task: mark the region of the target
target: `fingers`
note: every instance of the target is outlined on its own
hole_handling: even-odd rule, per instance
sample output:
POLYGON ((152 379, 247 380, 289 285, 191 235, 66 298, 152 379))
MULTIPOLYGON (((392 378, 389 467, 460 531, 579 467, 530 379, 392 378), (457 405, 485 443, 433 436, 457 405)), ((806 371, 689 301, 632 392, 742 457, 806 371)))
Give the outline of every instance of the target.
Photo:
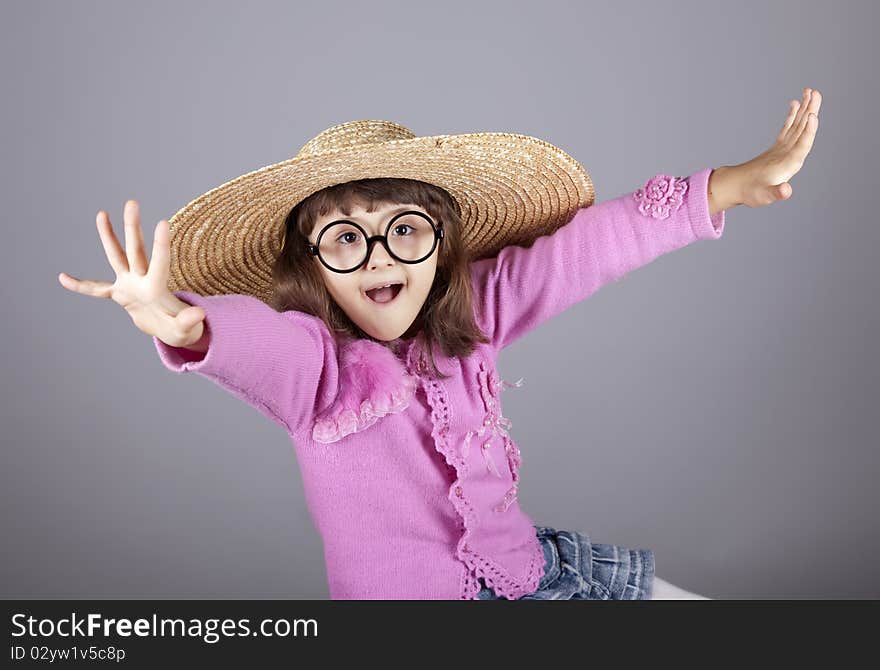
POLYGON ((165 220, 161 220, 157 225, 154 231, 152 251, 147 275, 150 279, 151 283, 162 288, 167 289, 169 277, 170 255, 169 234, 169 223, 165 220))
POLYGON ((81 280, 64 273, 59 273, 58 278, 61 285, 71 291, 90 296, 102 298, 110 298, 112 284, 107 282, 103 282, 88 280, 81 280))
POLYGON ((800 105, 797 100, 792 100, 789 104, 789 114, 785 121, 778 137, 778 141, 784 141, 793 123, 799 109, 800 109, 800 105))
POLYGON ((127 258, 130 271, 142 275, 147 272, 147 262, 139 217, 139 204, 133 200, 129 200, 125 203, 124 212, 124 226, 127 258))
POLYGON ((809 89, 805 88, 804 91, 804 95, 795 118, 793 122, 791 131, 788 137, 789 141, 794 141, 800 132, 802 121, 807 109, 810 98, 810 94, 809 89))
POLYGON ((812 123, 810 120, 810 114, 817 114, 821 105, 821 94, 816 90, 805 88, 803 103, 799 105, 797 112, 789 124, 787 119, 787 128, 783 140, 786 143, 795 143, 800 139, 805 129, 812 123))
POLYGON ((103 210, 98 212, 96 219, 99 235, 109 263, 114 271, 118 275, 128 271, 128 263, 122 249, 110 223, 109 216, 103 210))
POLYGON ((803 164, 813 145, 818 127, 818 117, 810 113, 805 122, 805 133, 803 131, 789 154, 796 160, 799 165, 803 164))
POLYGON ((822 100, 821 94, 818 90, 814 89, 812 91, 811 106, 810 111, 818 116, 819 110, 821 106, 822 100))
POLYGON ((792 130, 787 139, 790 144, 790 157, 801 167, 813 145, 818 127, 818 111, 821 105, 821 95, 817 90, 805 89, 808 97, 806 104, 802 105, 802 109, 794 121, 792 130))
POLYGON ((786 120, 784 131, 781 136, 781 141, 785 143, 789 143, 793 141, 796 136, 798 126, 809 98, 805 87, 802 102, 793 101, 794 105, 793 112, 790 112, 789 116, 786 120))
POLYGON ((790 141, 796 141, 800 136, 803 131, 806 121, 809 117, 809 113, 811 96, 809 92, 799 111, 793 125, 793 133, 790 137, 790 141))

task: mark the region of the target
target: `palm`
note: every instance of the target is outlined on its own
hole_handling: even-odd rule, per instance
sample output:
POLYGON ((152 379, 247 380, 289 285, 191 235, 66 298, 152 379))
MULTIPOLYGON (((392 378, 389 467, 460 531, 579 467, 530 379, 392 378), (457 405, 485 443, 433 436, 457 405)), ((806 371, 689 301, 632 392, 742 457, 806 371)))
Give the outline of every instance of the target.
POLYGON ((758 156, 740 166, 742 173, 741 202, 750 207, 763 206, 779 200, 786 200, 791 197, 793 191, 789 181, 802 167, 813 145, 818 127, 818 112, 821 105, 821 94, 816 90, 805 89, 803 104, 791 104, 789 114, 773 146, 758 156))

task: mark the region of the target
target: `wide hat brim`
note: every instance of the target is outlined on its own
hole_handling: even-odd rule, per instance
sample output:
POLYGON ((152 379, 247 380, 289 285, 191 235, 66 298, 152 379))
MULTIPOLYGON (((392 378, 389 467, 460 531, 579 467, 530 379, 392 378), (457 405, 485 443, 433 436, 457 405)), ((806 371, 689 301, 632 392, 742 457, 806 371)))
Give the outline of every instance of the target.
POLYGON ((550 234, 569 221, 578 209, 592 205, 595 197, 592 181, 584 168, 566 152, 545 141, 520 133, 486 132, 416 137, 407 129, 393 122, 368 120, 336 125, 307 143, 295 157, 240 176, 209 191, 187 204, 169 219, 171 242, 169 291, 189 290, 202 295, 247 294, 269 302, 272 267, 281 249, 285 219, 294 206, 313 193, 338 183, 367 178, 392 177, 420 180, 444 188, 456 201, 463 224, 462 241, 471 260, 493 256, 509 244, 528 246, 539 236, 550 234), (392 130, 404 138, 376 141, 344 138, 369 136, 375 129, 392 130))

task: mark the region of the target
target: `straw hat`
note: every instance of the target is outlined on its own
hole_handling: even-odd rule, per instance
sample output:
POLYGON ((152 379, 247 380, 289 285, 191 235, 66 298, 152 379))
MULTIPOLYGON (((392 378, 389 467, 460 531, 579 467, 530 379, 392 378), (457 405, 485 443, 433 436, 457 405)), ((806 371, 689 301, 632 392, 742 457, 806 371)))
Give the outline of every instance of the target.
POLYGON ((463 245, 473 260, 496 255, 502 247, 513 244, 528 246, 539 236, 549 234, 569 221, 577 209, 594 204, 594 187, 585 169, 566 152, 545 141, 521 134, 490 132, 418 137, 402 125, 385 120, 359 120, 333 126, 308 141, 293 158, 244 174, 203 194, 170 217, 171 255, 169 291, 188 290, 203 295, 235 293, 252 295, 268 303, 272 268, 283 243, 285 217, 295 205, 318 190, 344 182, 367 178, 392 177, 420 180, 444 188, 456 201, 463 224, 463 245))

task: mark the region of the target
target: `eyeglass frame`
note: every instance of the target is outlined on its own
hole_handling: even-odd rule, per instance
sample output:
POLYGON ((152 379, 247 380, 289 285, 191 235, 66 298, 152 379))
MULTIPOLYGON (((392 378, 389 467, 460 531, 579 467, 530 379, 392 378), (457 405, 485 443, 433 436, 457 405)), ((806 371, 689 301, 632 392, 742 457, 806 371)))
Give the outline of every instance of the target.
POLYGON ((370 258, 375 242, 381 242, 389 255, 401 262, 408 264, 417 264, 425 261, 433 254, 439 243, 444 237, 444 230, 440 220, 435 224, 431 217, 422 212, 414 210, 408 210, 396 214, 387 224, 385 234, 381 235, 368 236, 365 230, 354 221, 343 219, 334 221, 326 225, 320 232, 315 244, 307 242, 306 246, 310 254, 317 257, 320 262, 329 270, 341 274, 351 273, 361 268, 370 258), (366 254, 364 260, 349 270, 340 270, 329 265, 319 253, 319 247, 322 237, 330 228, 339 223, 346 223, 352 225, 362 232, 367 244, 366 254), (403 260, 391 251, 388 242, 387 234, 396 220, 408 214, 415 214, 427 220, 434 231, 434 239, 430 250, 423 258, 416 260, 403 260))

